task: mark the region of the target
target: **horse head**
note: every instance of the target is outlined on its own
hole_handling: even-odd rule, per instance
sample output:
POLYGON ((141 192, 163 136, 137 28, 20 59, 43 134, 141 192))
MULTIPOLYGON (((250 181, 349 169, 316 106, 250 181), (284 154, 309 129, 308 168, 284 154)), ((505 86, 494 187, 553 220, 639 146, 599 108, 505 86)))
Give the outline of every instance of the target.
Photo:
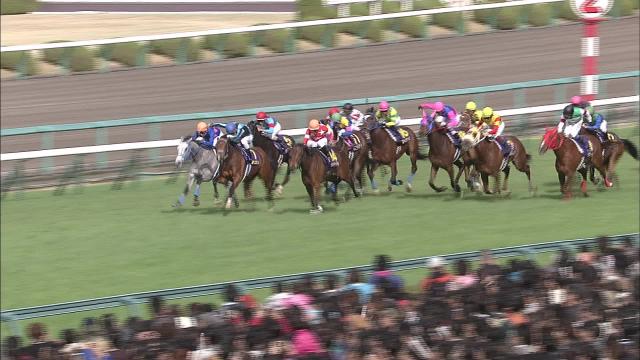
POLYGON ((215 146, 217 159, 219 163, 222 163, 228 156, 228 148, 229 142, 226 137, 220 137, 217 141, 216 145, 215 146))
POLYGON ((300 144, 295 144, 291 150, 289 154, 289 164, 293 170, 299 168, 302 158, 302 156, 304 152, 304 145, 300 144))
POLYGON ((558 132, 557 128, 552 128, 550 129, 546 129, 545 134, 544 134, 540 145, 539 150, 540 155, 544 154, 548 149, 555 150, 559 148, 562 144, 563 140, 558 132))
POLYGON ((181 138, 179 143, 177 147, 178 154, 175 160, 176 167, 180 169, 184 161, 190 159, 193 155, 190 146, 192 142, 190 136, 185 136, 181 138))

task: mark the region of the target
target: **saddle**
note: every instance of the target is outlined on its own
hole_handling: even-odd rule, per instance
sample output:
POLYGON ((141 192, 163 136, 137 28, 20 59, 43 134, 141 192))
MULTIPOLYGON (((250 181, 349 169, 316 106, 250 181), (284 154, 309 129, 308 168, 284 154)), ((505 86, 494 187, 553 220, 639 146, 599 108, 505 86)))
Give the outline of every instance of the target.
POLYGON ((500 170, 503 170, 508 164, 510 159, 515 153, 515 147, 511 140, 507 140, 501 137, 496 138, 487 138, 487 140, 496 144, 501 152, 503 156, 503 158, 500 166, 500 170))
POLYGON ((324 161, 327 168, 334 168, 338 166, 339 164, 337 157, 334 150, 332 149, 327 148, 327 153, 324 151, 320 149, 316 148, 316 149, 321 155, 324 161))
POLYGON ((276 148, 279 152, 283 156, 288 154, 290 149, 293 147, 292 140, 289 138, 279 135, 277 140, 273 141, 273 143, 276 148))
POLYGON ((409 135, 407 131, 403 129, 394 126, 392 127, 385 127, 387 126, 383 127, 385 130, 389 135, 398 145, 402 145, 406 144, 409 140, 409 135))
POLYGON ((593 150, 593 144, 586 137, 580 136, 575 137, 570 139, 576 146, 582 157, 581 161, 578 167, 578 170, 586 165, 586 161, 591 157, 593 150))
POLYGON ((259 165, 260 163, 259 159, 257 155, 253 149, 249 149, 249 150, 245 149, 244 147, 240 145, 236 145, 237 147, 240 151, 247 165, 259 165))

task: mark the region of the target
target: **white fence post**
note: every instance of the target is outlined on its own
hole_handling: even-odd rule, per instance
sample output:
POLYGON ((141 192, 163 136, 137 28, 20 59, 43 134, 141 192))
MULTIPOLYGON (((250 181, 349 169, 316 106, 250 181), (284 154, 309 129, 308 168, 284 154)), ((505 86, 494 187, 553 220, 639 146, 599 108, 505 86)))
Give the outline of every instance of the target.
POLYGON ((382 13, 382 1, 378 0, 377 0, 369 3, 369 14, 372 15, 378 15, 382 13))
POLYGON ((413 9, 413 0, 401 0, 401 11, 412 11, 413 9))
POLYGON ((350 15, 350 4, 339 4, 337 9, 338 17, 342 18, 343 17, 349 17, 350 15))

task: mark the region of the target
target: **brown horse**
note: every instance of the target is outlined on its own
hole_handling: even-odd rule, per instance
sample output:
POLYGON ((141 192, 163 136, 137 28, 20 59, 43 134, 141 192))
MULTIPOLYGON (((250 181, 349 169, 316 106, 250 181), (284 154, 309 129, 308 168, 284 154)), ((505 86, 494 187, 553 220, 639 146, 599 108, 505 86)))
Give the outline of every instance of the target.
MULTIPOLYGON (((318 214, 323 212, 323 207, 319 204, 320 196, 320 189, 323 183, 327 181, 335 182, 336 186, 340 181, 344 181, 348 183, 355 197, 360 196, 356 190, 347 152, 340 149, 334 149, 339 163, 336 168, 328 168, 324 157, 318 148, 309 148, 301 144, 296 144, 291 151, 290 156, 290 164, 293 169, 301 168, 301 173, 302 181, 307 191, 311 204, 310 214, 318 214)), ((333 191, 333 200, 337 203, 337 191, 333 191)))
POLYGON ((350 136, 353 148, 350 150, 349 146, 342 137, 339 137, 335 145, 336 150, 345 152, 348 154, 350 161, 351 172, 355 182, 357 182, 358 186, 357 190, 360 195, 363 191, 363 173, 366 165, 369 149, 364 132, 360 131, 354 131, 352 135, 350 136))
POLYGON ((232 144, 228 139, 221 137, 218 141, 216 146, 217 156, 221 166, 218 181, 220 183, 226 184, 228 188, 228 194, 225 208, 230 209, 233 202, 237 208, 239 203, 235 197, 235 190, 244 180, 244 190, 245 198, 249 199, 253 197, 251 189, 251 184, 256 177, 260 177, 265 185, 266 193, 266 198, 271 208, 273 204, 273 192, 276 170, 277 169, 266 154, 261 148, 256 148, 252 149, 258 164, 248 164, 238 146, 232 144))
POLYGON ((553 150, 556 156, 555 167, 557 171, 561 192, 566 200, 572 197, 571 184, 573 177, 577 170, 582 176, 581 186, 581 190, 584 196, 588 196, 587 191, 587 171, 588 165, 577 145, 562 135, 558 133, 557 128, 547 129, 543 137, 539 149, 541 156, 549 149, 553 150))
POLYGON ((495 140, 490 140, 485 137, 475 141, 473 135, 468 135, 463 138, 461 147, 463 152, 467 154, 470 161, 474 166, 475 170, 480 173, 483 182, 484 192, 488 194, 492 193, 489 189, 489 176, 495 177, 495 192, 508 191, 508 182, 510 171, 510 163, 514 164, 517 170, 526 174, 528 181, 528 186, 530 194, 534 194, 534 187, 532 183, 529 163, 531 156, 527 154, 524 146, 518 138, 514 136, 503 136, 509 141, 513 147, 512 154, 506 160, 499 146, 495 140), (500 190, 500 174, 501 170, 505 175, 504 184, 500 190))
POLYGON ((423 123, 420 127, 418 135, 422 137, 426 136, 429 144, 429 152, 428 156, 431 163, 431 170, 429 180, 430 187, 437 192, 445 191, 447 187, 439 187, 435 185, 435 181, 437 173, 440 168, 444 169, 449 175, 451 187, 456 192, 461 192, 458 182, 463 170, 465 173, 465 179, 468 179, 468 173, 464 159, 461 158, 461 152, 453 143, 447 134, 447 129, 443 127, 439 127, 434 124, 434 128, 429 132, 427 124, 423 123), (454 178, 454 165, 458 166, 458 173, 454 178))
MULTIPOLYGON (((635 145, 627 139, 620 138, 618 135, 612 132, 608 132, 608 139, 604 144, 600 144, 605 147, 603 153, 605 168, 609 178, 605 180, 605 186, 609 187, 613 186, 613 179, 617 177, 615 170, 617 163, 626 150, 634 159, 638 160, 638 151, 635 145)), ((594 173, 594 167, 591 167, 590 172, 590 180, 596 184, 594 173)), ((580 132, 581 135, 594 134, 583 127, 580 132)))
MULTIPOLYGON (((289 182, 290 176, 289 154, 282 154, 275 144, 273 140, 265 136, 259 131, 255 121, 250 121, 247 125, 253 135, 253 142, 254 146, 262 149, 270 160, 279 167, 284 163, 288 164, 284 179, 281 184, 277 183, 274 184, 275 188, 274 189, 277 194, 281 194, 285 185, 289 182)), ((283 144, 287 146, 289 152, 295 143, 294 139, 290 136, 286 135, 281 135, 283 144)))
POLYGON ((364 126, 370 147, 369 155, 367 165, 367 171, 373 191, 377 191, 377 184, 374 178, 375 170, 381 165, 387 165, 391 167, 391 176, 388 186, 388 190, 392 191, 392 185, 402 185, 402 181, 397 179, 397 160, 404 154, 409 156, 411 163, 411 173, 407 179, 406 189, 409 193, 412 189, 412 183, 417 171, 417 159, 423 160, 428 157, 419 152, 419 145, 418 140, 415 134, 409 127, 403 126, 397 128, 408 132, 409 141, 401 145, 397 144, 390 136, 384 128, 380 126, 374 114, 373 108, 370 108, 366 113, 364 126))

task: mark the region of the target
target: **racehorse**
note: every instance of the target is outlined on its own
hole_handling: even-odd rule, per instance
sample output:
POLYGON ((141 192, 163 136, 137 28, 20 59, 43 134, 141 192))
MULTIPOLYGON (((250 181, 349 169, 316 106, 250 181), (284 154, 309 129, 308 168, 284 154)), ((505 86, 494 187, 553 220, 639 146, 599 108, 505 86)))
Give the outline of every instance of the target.
POLYGON ((437 192, 445 191, 447 187, 439 187, 435 185, 435 181, 439 168, 446 170, 449 175, 451 186, 455 192, 460 192, 461 190, 458 184, 459 179, 463 170, 465 171, 465 179, 468 179, 468 170, 463 159, 461 159, 462 152, 457 148, 449 137, 447 129, 434 124, 433 130, 429 131, 426 124, 421 124, 418 135, 422 137, 426 136, 429 144, 429 159, 431 163, 431 171, 429 179, 429 184, 431 188, 437 192), (454 172, 453 165, 458 166, 458 172, 454 179, 454 172))
POLYGON ((363 174, 367 161, 369 146, 366 140, 366 134, 362 131, 354 131, 350 137, 351 148, 343 138, 337 135, 339 130, 336 125, 333 130, 337 140, 334 145, 336 150, 343 151, 348 154, 350 161, 351 172, 354 179, 358 184, 358 191, 361 195, 363 191, 363 174))
POLYGON ((227 200, 225 206, 229 210, 233 202, 237 208, 239 204, 235 198, 235 190, 244 180, 244 192, 245 198, 249 199, 253 197, 251 190, 251 184, 256 177, 260 177, 265 185, 266 193, 266 198, 269 203, 270 208, 273 204, 273 193, 275 177, 277 168, 262 148, 254 148, 250 151, 255 155, 253 159, 258 164, 248 163, 245 159, 239 146, 233 144, 227 139, 221 136, 216 145, 217 158, 221 165, 218 182, 226 184, 228 188, 227 200))
POLYGON ((217 175, 220 169, 220 164, 215 150, 210 150, 202 148, 195 142, 191 140, 191 136, 186 136, 181 138, 177 148, 178 152, 175 162, 177 168, 181 168, 185 161, 192 160, 192 163, 188 173, 188 179, 184 189, 178 200, 173 207, 179 207, 183 205, 186 196, 196 182, 196 188, 194 192, 193 206, 199 206, 200 183, 212 181, 214 189, 215 199, 219 198, 216 183, 217 175))
POLYGON ((366 129, 365 135, 367 135, 370 146, 367 167, 367 171, 373 190, 377 190, 377 185, 374 178, 374 171, 381 165, 387 165, 391 167, 391 176, 388 186, 388 190, 392 191, 392 185, 402 185, 402 181, 396 179, 397 175, 397 161, 404 153, 410 157, 411 165, 411 173, 407 179, 406 189, 409 193, 412 189, 412 182, 417 170, 417 159, 423 160, 428 157, 419 152, 419 145, 418 140, 414 132, 409 128, 405 126, 398 126, 397 128, 406 131, 409 137, 409 141, 399 146, 391 137, 384 128, 379 125, 378 121, 375 117, 374 108, 369 108, 365 116, 364 129, 366 129))
MULTIPOLYGON (((542 155, 549 149, 553 150, 556 156, 555 167, 558 173, 561 192, 566 200, 572 197, 571 186, 571 182, 576 171, 582 175, 581 190, 584 196, 588 196, 587 191, 587 171, 589 166, 598 166, 592 161, 590 165, 580 151, 578 145, 564 136, 558 133, 557 127, 546 130, 539 148, 539 153, 542 155)), ((598 156, 601 167, 598 169, 604 176, 602 164, 602 154, 596 154, 595 145, 592 154, 592 159, 598 156)))
MULTIPOLYGON (((638 160, 638 151, 635 145, 627 139, 620 138, 618 135, 612 132, 608 132, 608 137, 607 141, 604 145, 604 160, 606 171, 609 176, 609 183, 605 182, 605 186, 612 186, 613 184, 611 180, 617 177, 615 170, 617 163, 626 150, 634 159, 638 160)), ((596 184, 593 166, 590 170, 590 180, 596 184)), ((580 132, 581 135, 593 134, 589 130, 582 128, 580 132)))
MULTIPOLYGON (((360 194, 356 191, 353 176, 350 167, 348 153, 342 149, 334 148, 338 161, 338 166, 334 169, 329 169, 324 156, 318 148, 308 148, 302 144, 296 144, 291 151, 290 156, 290 164, 294 169, 301 168, 301 173, 302 181, 307 191, 311 204, 310 214, 318 214, 323 212, 323 208, 319 203, 321 185, 327 181, 335 182, 336 188, 340 181, 344 181, 348 183, 356 198, 360 194)), ((337 203, 337 191, 333 191, 333 200, 337 203)))
MULTIPOLYGON (((289 182, 290 176, 289 154, 282 154, 275 144, 273 140, 264 135, 259 131, 255 121, 250 121, 247 125, 253 135, 253 142, 254 146, 263 149, 269 159, 279 167, 284 163, 287 163, 287 169, 282 183, 275 183, 275 187, 274 189, 277 194, 281 194, 285 185, 289 182)), ((278 135, 282 138, 282 142, 288 147, 290 151, 295 143, 294 139, 290 136, 286 135, 278 135)))
POLYGON ((500 194, 500 172, 502 171, 505 175, 502 191, 508 191, 508 182, 510 171, 510 163, 514 164, 517 170, 526 174, 528 181, 528 187, 530 194, 534 194, 534 187, 532 183, 529 163, 531 156, 526 153, 526 149, 518 138, 514 136, 503 136, 513 147, 512 153, 506 160, 499 146, 495 140, 491 141, 485 137, 477 139, 470 134, 463 137, 461 149, 467 154, 470 161, 474 166, 475 170, 480 173, 483 182, 484 192, 488 194, 492 193, 489 189, 489 176, 493 176, 496 180, 495 187, 497 193, 500 194))

